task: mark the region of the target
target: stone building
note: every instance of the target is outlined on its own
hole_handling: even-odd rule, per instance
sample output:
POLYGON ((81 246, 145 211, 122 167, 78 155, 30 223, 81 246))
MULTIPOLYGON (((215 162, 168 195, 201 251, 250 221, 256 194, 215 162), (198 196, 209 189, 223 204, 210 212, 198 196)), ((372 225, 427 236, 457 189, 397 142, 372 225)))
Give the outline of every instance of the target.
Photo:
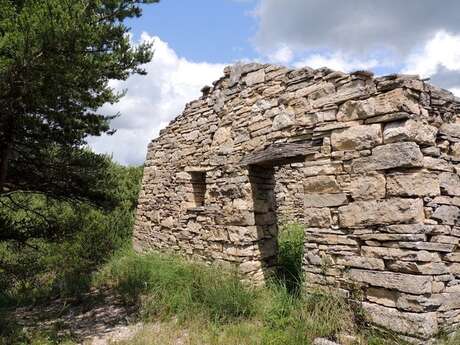
POLYGON ((460 322, 460 111, 460 100, 448 92, 433 86, 415 76, 395 75, 376 77, 364 71, 347 74, 324 68, 314 70, 309 68, 294 70, 272 65, 248 64, 227 67, 222 78, 202 90, 202 97, 188 104, 183 112, 149 144, 134 234, 135 247, 140 250, 156 249, 173 251, 205 260, 234 263, 249 281, 262 281, 276 264, 276 239, 279 219, 296 219, 304 224, 306 233, 304 268, 308 287, 331 286, 343 292, 362 291, 363 307, 371 321, 406 336, 414 342, 426 343, 439 332, 455 329, 460 322))

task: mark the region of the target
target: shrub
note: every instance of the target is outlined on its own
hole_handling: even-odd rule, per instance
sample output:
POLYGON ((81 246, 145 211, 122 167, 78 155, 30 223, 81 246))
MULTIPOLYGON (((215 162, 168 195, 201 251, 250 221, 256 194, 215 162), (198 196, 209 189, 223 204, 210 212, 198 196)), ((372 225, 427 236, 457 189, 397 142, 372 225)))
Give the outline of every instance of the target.
MULTIPOLYGON (((116 176, 117 184, 116 188, 110 191, 119 202, 117 207, 108 213, 88 204, 71 204, 65 201, 53 202, 36 195, 19 195, 17 200, 26 203, 38 213, 44 213, 47 218, 53 218, 61 226, 55 240, 35 239, 24 243, 15 241, 0 241, 0 306, 15 304, 28 304, 51 297, 74 296, 86 291, 91 281, 91 273, 104 263, 131 238, 134 215, 143 167, 124 167, 112 162, 110 174, 116 176)), ((27 218, 21 210, 12 216, 34 224, 35 220, 27 218)), ((0 212, 9 212, 9 210, 0 203, 0 212)))

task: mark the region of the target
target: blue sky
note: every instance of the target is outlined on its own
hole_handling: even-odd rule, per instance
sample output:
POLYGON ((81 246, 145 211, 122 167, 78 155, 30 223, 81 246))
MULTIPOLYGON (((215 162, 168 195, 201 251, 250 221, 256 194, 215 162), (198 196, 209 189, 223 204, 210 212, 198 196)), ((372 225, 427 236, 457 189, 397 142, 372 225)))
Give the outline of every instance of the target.
POLYGON ((104 106, 106 112, 122 114, 111 125, 118 130, 115 135, 89 139, 90 145, 95 151, 111 154, 119 163, 135 165, 143 163, 148 142, 175 117, 181 113, 185 104, 200 95, 200 88, 221 77, 224 66, 241 61, 254 61, 279 64, 295 68, 306 66, 317 68, 325 66, 347 72, 359 69, 368 69, 379 75, 393 73, 417 74, 460 96, 460 22, 457 17, 460 12, 460 0, 346 0, 163 0, 158 4, 144 6, 143 17, 129 21, 134 45, 141 41, 154 41, 155 57, 145 66, 148 76, 133 76, 124 82, 112 81, 115 88, 128 90, 126 96, 117 104, 104 106))
POLYGON ((144 6, 144 12, 143 16, 130 22, 134 36, 139 38, 141 33, 145 31, 157 35, 170 44, 179 55, 193 61, 221 62, 226 61, 232 61, 244 58, 256 58, 256 54, 250 42, 257 29, 255 18, 251 13, 254 9, 255 1, 213 0, 199 0, 195 1, 179 0, 163 0, 159 4, 144 6))

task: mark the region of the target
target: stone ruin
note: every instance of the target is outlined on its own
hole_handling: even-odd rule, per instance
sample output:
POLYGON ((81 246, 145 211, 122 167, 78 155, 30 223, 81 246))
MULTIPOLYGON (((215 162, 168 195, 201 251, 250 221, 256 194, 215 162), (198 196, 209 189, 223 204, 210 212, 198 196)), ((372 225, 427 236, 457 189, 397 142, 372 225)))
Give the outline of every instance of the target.
POLYGON ((234 263, 246 279, 262 283, 277 263, 277 235, 279 221, 295 220, 304 224, 306 237, 303 264, 307 288, 330 287, 355 296, 359 290, 363 308, 371 322, 400 334, 412 342, 426 344, 440 332, 452 332, 460 323, 460 114, 460 99, 412 75, 394 75, 375 77, 365 70, 347 74, 326 68, 294 70, 278 66, 252 63, 227 67, 222 78, 202 89, 203 97, 188 104, 183 112, 149 144, 134 232, 134 247, 139 250, 166 250, 212 262, 234 263))

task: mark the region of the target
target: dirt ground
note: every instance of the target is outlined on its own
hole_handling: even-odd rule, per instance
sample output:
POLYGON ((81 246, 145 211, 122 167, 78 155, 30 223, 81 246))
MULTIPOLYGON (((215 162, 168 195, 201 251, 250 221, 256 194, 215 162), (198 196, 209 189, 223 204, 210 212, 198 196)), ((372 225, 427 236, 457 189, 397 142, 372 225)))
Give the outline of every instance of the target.
POLYGON ((108 345, 113 341, 127 340, 134 336, 141 328, 143 324, 135 322, 135 308, 124 305, 121 299, 107 291, 95 291, 85 294, 80 300, 66 299, 57 299, 44 306, 25 307, 16 309, 13 315, 21 326, 33 331, 38 330, 42 331, 53 330, 60 336, 70 336, 78 341, 79 344, 90 345, 108 345))

